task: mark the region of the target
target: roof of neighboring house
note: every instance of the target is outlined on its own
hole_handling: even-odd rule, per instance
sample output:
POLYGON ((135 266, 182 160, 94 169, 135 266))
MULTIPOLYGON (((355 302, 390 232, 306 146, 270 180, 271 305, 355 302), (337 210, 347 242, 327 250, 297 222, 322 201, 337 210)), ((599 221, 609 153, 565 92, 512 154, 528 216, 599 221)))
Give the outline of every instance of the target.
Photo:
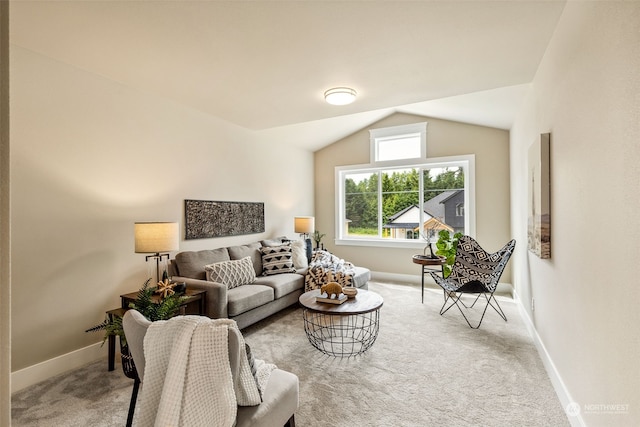
POLYGON ((384 225, 383 224, 383 228, 396 229, 413 229, 417 228, 419 224, 417 222, 415 223, 391 223, 391 222, 384 225))
POLYGON ((458 193, 463 192, 465 191, 461 189, 462 190, 456 190, 451 192, 452 194, 448 196, 448 197, 441 201, 441 203, 445 203, 451 198, 457 195, 458 193))
POLYGON ((425 202, 423 206, 425 212, 434 217, 440 218, 444 218, 445 214, 445 210, 443 202, 454 195, 459 191, 464 191, 462 190, 453 190, 449 191, 444 191, 436 196, 425 202))
POLYGON ((419 207, 415 204, 407 207, 396 213, 390 217, 389 218, 389 222, 392 222, 396 219, 401 216, 408 211, 415 208, 417 208, 419 207))
MULTIPOLYGON (((431 199, 424 203, 424 212, 430 216, 436 218, 444 219, 445 215, 445 209, 444 204, 447 200, 465 190, 450 190, 448 191, 444 191, 431 199)), ((383 228, 414 228, 418 226, 418 222, 406 223, 398 223, 393 222, 409 211, 419 207, 415 204, 407 207, 396 213, 389 218, 387 223, 383 225, 383 228)), ((426 217, 425 222, 429 221, 426 217)))

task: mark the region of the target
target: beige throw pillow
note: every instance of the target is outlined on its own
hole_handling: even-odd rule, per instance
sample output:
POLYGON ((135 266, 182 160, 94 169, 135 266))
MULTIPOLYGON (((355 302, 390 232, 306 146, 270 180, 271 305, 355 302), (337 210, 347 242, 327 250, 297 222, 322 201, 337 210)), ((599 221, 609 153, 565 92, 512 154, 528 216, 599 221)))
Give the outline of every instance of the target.
POLYGON ((247 256, 239 260, 225 261, 207 265, 205 267, 207 278, 210 281, 226 285, 228 289, 232 289, 236 287, 255 282, 256 276, 251 257, 247 256))

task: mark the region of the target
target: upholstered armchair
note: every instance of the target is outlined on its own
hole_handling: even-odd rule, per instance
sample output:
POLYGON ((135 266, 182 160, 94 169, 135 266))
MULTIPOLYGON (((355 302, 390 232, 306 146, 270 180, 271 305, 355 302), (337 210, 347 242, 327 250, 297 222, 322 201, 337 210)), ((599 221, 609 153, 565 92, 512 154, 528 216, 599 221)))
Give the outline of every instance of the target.
MULTIPOLYGON (((235 427, 261 426, 265 427, 276 426, 295 427, 294 414, 298 407, 299 383, 296 375, 276 368, 272 371, 265 389, 262 395, 262 403, 255 406, 238 406, 235 427)), ((148 328, 152 324, 144 316, 135 310, 128 310, 123 317, 123 325, 129 348, 137 369, 142 387, 144 388, 145 359, 144 344, 144 338, 148 328)), ((232 375, 236 375, 239 371, 240 360, 239 355, 247 354, 239 349, 243 340, 239 330, 230 328, 228 336, 229 359, 232 375)))

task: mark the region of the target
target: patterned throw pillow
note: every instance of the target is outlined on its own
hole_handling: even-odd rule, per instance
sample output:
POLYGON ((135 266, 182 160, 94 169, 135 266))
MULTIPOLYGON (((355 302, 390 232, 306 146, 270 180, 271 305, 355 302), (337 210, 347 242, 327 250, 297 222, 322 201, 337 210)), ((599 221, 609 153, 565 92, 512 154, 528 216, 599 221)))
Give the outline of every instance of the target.
POLYGON ((226 285, 228 289, 255 282, 256 276, 251 257, 247 256, 239 260, 224 261, 212 264, 206 265, 205 269, 207 276, 207 280, 219 283, 226 285))
POLYGON ((263 265, 263 275, 270 275, 295 272, 295 269, 293 265, 292 257, 291 246, 287 245, 280 245, 282 246, 266 247, 261 248, 263 265))

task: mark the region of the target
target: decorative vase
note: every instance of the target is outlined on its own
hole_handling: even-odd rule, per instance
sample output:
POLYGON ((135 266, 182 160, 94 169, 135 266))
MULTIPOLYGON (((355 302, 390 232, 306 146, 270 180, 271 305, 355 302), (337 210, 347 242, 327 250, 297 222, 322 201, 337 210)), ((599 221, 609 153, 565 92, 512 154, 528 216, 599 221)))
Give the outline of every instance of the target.
POLYGON ((356 287, 348 286, 343 288, 342 287, 342 292, 349 298, 347 299, 351 299, 355 298, 358 292, 356 287))

